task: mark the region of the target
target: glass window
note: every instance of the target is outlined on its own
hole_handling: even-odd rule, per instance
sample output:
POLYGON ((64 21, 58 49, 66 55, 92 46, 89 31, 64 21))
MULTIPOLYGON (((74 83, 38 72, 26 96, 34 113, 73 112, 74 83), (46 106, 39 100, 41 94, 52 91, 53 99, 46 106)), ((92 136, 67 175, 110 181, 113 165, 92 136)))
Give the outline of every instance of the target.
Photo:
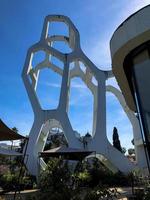
POLYGON ((146 50, 142 52, 135 57, 133 59, 133 67, 134 75, 136 83, 136 87, 137 91, 136 91, 138 99, 141 109, 141 114, 144 120, 145 125, 147 130, 148 136, 150 136, 150 61, 148 53, 148 51, 146 50))

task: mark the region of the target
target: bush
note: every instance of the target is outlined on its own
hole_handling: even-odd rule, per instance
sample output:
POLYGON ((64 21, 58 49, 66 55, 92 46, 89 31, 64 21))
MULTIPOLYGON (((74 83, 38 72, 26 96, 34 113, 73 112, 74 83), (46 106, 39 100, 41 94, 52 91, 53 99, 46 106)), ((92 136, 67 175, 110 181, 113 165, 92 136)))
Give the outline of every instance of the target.
POLYGON ((84 200, 93 200, 108 199, 112 199, 117 198, 117 194, 118 194, 117 190, 113 189, 115 190, 110 190, 107 186, 101 185, 98 186, 91 190, 87 192, 87 193, 84 198, 84 200))
POLYGON ((21 183, 24 187, 24 189, 31 189, 36 188, 36 182, 35 177, 31 176, 24 176, 20 182, 20 185, 21 183))
POLYGON ((10 191, 15 189, 18 177, 17 175, 13 174, 10 173, 10 171, 8 172, 1 177, 1 185, 4 190, 9 190, 10 191))
POLYGON ((0 176, 0 185, 3 189, 4 190, 8 191, 12 191, 16 189, 18 190, 31 189, 36 185, 36 183, 34 177, 30 176, 24 176, 23 178, 21 177, 19 181, 19 172, 17 173, 11 173, 9 170, 8 172, 3 174, 3 175, 0 176))
POLYGON ((145 192, 143 200, 150 200, 150 188, 147 188, 145 192))
POLYGON ((72 175, 74 182, 74 184, 75 188, 80 187, 85 187, 89 186, 91 180, 91 176, 89 172, 86 170, 85 171, 76 173, 72 175))
POLYGON ((105 197, 108 199, 112 197, 116 197, 116 190, 112 191, 108 189, 109 187, 120 186, 125 186, 129 185, 132 181, 131 180, 132 176, 126 176, 120 172, 114 174, 96 159, 93 160, 93 163, 89 164, 89 162, 79 162, 73 174, 68 166, 68 162, 64 161, 61 159, 51 159, 48 163, 45 171, 40 174, 39 181, 39 185, 38 185, 42 192, 40 194, 37 198, 37 200, 43 200, 47 199, 52 200, 58 199, 63 200, 63 199, 68 200, 81 200, 81 196, 85 196, 85 200, 98 200, 105 197), (82 187, 88 188, 88 192, 86 194, 86 189, 82 187), (108 185, 106 186, 103 185, 108 185))
POLYGON ((47 165, 46 170, 41 173, 39 179, 39 186, 43 191, 52 190, 60 190, 65 187, 64 186, 68 187, 70 181, 71 173, 68 167, 68 164, 65 160, 65 162, 61 159, 53 159, 49 161, 47 165))

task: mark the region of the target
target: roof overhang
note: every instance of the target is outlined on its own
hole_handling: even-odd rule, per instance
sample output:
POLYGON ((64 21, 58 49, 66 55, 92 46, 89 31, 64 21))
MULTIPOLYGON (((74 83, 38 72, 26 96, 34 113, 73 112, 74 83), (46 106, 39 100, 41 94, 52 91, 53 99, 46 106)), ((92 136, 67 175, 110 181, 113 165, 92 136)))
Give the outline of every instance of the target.
POLYGON ((45 151, 39 153, 39 156, 42 157, 58 157, 62 156, 64 159, 73 160, 81 160, 93 153, 93 151, 90 151, 82 149, 73 148, 60 146, 61 147, 59 147, 45 151))
POLYGON ((18 152, 14 150, 6 149, 4 148, 0 148, 0 155, 7 156, 15 156, 13 157, 19 156, 23 156, 23 154, 18 152))
POLYGON ((131 51, 149 40, 150 40, 150 5, 148 5, 132 15, 121 24, 114 33, 112 37, 110 42, 110 46, 112 62, 112 69, 115 76, 124 96, 127 103, 130 108, 131 109, 135 111, 136 109, 133 95, 127 79, 123 64, 126 57, 131 51))
POLYGON ((9 128, 7 126, 0 118, 0 141, 15 140, 25 139, 26 137, 23 136, 15 132, 9 128))

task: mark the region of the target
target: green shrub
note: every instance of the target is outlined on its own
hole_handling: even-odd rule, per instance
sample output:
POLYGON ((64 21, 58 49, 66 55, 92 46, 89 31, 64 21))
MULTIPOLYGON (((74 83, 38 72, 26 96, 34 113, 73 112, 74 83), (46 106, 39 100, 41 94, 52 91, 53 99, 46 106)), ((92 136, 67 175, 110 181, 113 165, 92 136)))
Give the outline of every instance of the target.
MULTIPOLYGON (((127 186, 131 184, 133 176, 129 175, 127 176, 119 172, 114 174, 104 166, 101 162, 96 159, 94 159, 92 164, 88 164, 90 163, 85 161, 83 162, 79 162, 74 172, 71 172, 67 162, 60 159, 53 158, 49 161, 45 170, 40 173, 39 182, 38 186, 41 191, 40 195, 38 195, 37 200, 47 200, 45 199, 53 200, 57 199, 61 200, 65 199, 66 200, 80 200, 80 196, 86 192, 86 189, 83 190, 83 187, 89 188, 84 200, 98 200, 105 197, 108 199, 116 196, 116 190, 112 191, 108 189, 109 187, 120 186, 127 186), (108 185, 106 186, 103 185, 108 185)), ((25 181, 26 183, 26 178, 25 181)), ((27 181, 28 183, 28 178, 27 181)))
POLYGON ((19 172, 17 173, 11 173, 9 170, 8 172, 3 174, 3 175, 0 176, 0 186, 5 190, 12 191, 16 189, 19 190, 28 189, 32 189, 36 184, 35 180, 32 176, 28 176, 20 177, 20 180, 19 177, 19 172))
POLYGON ((143 199, 144 200, 150 200, 150 188, 146 189, 143 199))
POLYGON ((10 171, 8 172, 1 177, 1 183, 4 190, 14 190, 17 182, 18 176, 15 174, 11 174, 10 171))
POLYGON ((68 167, 68 164, 65 160, 65 162, 61 159, 53 159, 49 161, 47 165, 46 170, 41 173, 39 179, 39 186, 43 191, 52 190, 62 190, 60 189, 65 187, 63 186, 68 186, 70 181, 71 173, 68 167))
POLYGON ((91 177, 90 173, 86 170, 82 171, 84 172, 79 172, 74 175, 74 179, 76 183, 76 186, 81 187, 89 186, 90 180, 91 182, 91 177))
POLYGON ((117 194, 118 194, 117 190, 113 189, 115 190, 110 190, 108 187, 103 185, 103 186, 101 185, 99 186, 98 186, 95 188, 87 192, 87 193, 84 198, 84 200, 95 200, 106 199, 110 200, 111 199, 117 198, 117 194))

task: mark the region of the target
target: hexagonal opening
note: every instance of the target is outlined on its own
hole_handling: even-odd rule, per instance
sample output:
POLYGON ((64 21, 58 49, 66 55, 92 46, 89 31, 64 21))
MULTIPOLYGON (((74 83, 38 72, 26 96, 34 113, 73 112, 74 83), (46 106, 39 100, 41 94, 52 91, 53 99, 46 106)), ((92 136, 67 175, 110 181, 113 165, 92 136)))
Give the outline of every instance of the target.
POLYGON ((40 104, 43 110, 44 109, 56 109, 59 103, 60 94, 61 88, 62 77, 55 72, 50 69, 45 68, 41 70, 40 69, 39 78, 37 84, 37 86, 36 93, 39 100, 40 104))
POLYGON ((55 41, 54 43, 53 41, 52 47, 59 51, 63 53, 68 53, 72 52, 72 50, 69 46, 69 44, 63 41, 55 41))
POLYGON ((69 104, 68 115, 72 126, 74 130, 78 132, 82 136, 86 135, 87 133, 87 132, 92 135, 93 125, 93 96, 91 92, 87 87, 83 81, 79 78, 74 78, 72 79, 71 80, 70 89, 69 104))
POLYGON ((130 148, 134 148, 131 141, 133 139, 133 135, 132 126, 127 116, 115 95, 109 92, 107 92, 106 95, 106 116, 107 121, 106 125, 107 129, 107 137, 111 144, 113 144, 112 135, 113 137, 113 128, 116 127, 118 131, 120 143, 121 143, 121 147, 125 147, 126 149, 130 148), (126 145, 127 143, 128 145, 128 146, 126 145))
POLYGON ((64 63, 57 58, 57 57, 50 55, 49 56, 49 61, 53 64, 60 68, 61 69, 65 68, 64 67, 64 63))
POLYGON ((64 22, 52 21, 53 22, 49 22, 48 34, 48 38, 50 36, 56 35, 60 35, 67 36, 68 38, 69 34, 69 28, 68 27, 64 22))
POLYGON ((81 69, 85 74, 86 70, 86 67, 83 62, 79 61, 79 64, 81 69))
POLYGON ((33 68, 37 66, 37 65, 45 60, 46 53, 44 53, 46 52, 41 50, 36 52, 33 54, 32 60, 32 64, 31 64, 33 68))
POLYGON ((98 86, 98 82, 94 76, 92 78, 92 83, 96 86, 98 86))

